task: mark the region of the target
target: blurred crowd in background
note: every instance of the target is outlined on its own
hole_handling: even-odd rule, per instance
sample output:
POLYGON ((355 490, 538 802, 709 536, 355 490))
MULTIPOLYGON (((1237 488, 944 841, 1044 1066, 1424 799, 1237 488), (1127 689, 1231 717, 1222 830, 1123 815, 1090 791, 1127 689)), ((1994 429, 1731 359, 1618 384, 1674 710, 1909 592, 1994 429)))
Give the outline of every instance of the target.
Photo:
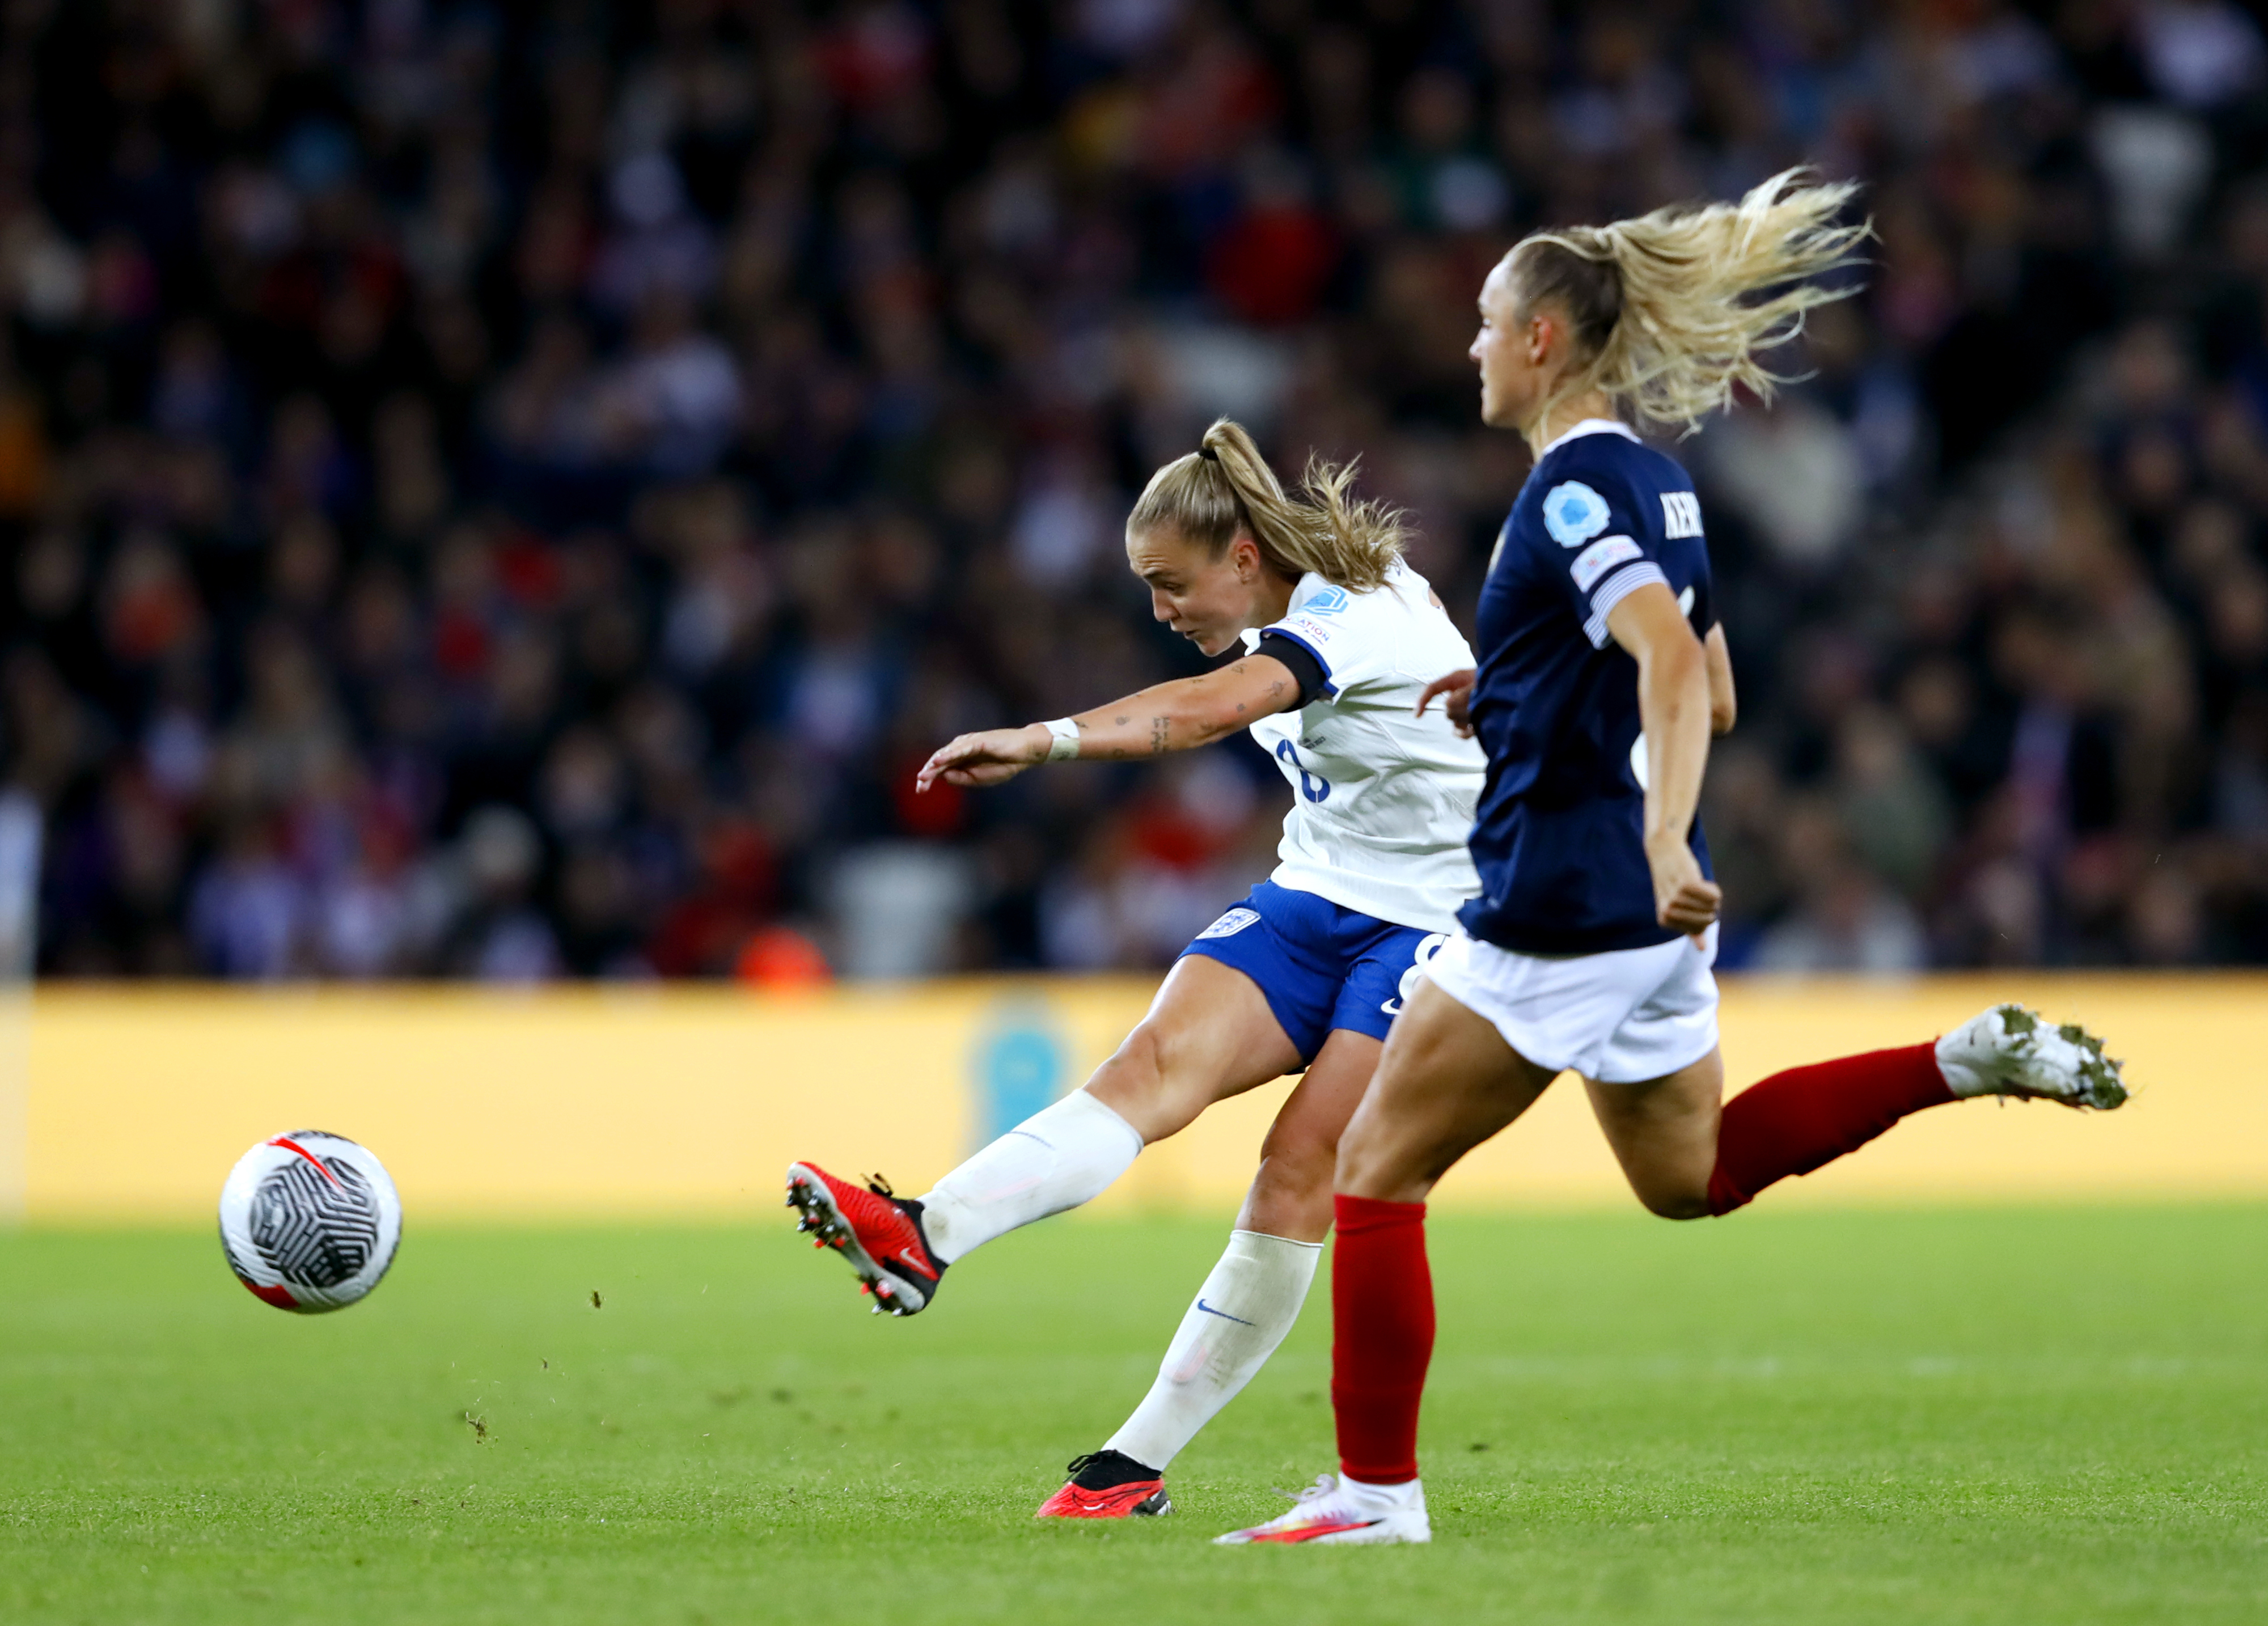
POLYGON ((1150 621, 1119 531, 1130 496, 1221 411, 1246 420, 1282 468, 1360 453, 1365 489, 1408 506, 1422 535, 1413 557, 1466 625, 1489 546, 1528 465, 1517 437, 1480 430, 1468 344, 1482 275, 1521 232, 1738 192, 1790 164, 1863 180, 1881 240, 1865 294, 1822 313, 1783 370, 1808 379, 1673 447, 1698 478, 1743 706, 1712 761, 1705 815, 1727 894, 1727 964, 1792 969, 2268 960, 2268 55, 2257 21, 2225 0, 0 0, 0 533, 6 555, 0 772, 45 810, 40 964, 55 975, 809 978, 1160 964, 1270 865, 1285 791, 1245 743, 1149 765, 1044 769, 995 792, 911 794, 913 767, 956 731, 1065 714, 1200 664, 1150 621))

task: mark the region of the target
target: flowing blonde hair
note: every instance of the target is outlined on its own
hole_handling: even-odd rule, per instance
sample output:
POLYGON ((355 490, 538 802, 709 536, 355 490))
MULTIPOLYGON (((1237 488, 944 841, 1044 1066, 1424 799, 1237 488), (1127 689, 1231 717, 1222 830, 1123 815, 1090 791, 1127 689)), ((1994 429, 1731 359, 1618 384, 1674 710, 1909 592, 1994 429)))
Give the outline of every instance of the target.
POLYGON ((1602 227, 1573 227, 1533 234, 1506 256, 1522 314, 1548 301, 1565 309, 1581 363, 1567 371, 1535 410, 1536 423, 1564 399, 1596 388, 1639 423, 1692 430, 1744 386, 1766 401, 1788 377, 1770 372, 1756 357, 1800 335, 1807 311, 1858 291, 1856 282, 1826 287, 1812 279, 1855 263, 1854 249, 1872 234, 1871 222, 1836 223, 1858 188, 1853 183, 1804 184, 1802 170, 1790 169, 1763 182, 1734 204, 1675 205, 1602 227))
POLYGON ((1407 534, 1400 511, 1351 497, 1356 461, 1333 466, 1311 457, 1297 496, 1287 493, 1243 426, 1224 416, 1206 430, 1199 451, 1179 458, 1156 470, 1128 517, 1127 530, 1137 534, 1165 526, 1181 534, 1216 560, 1226 554, 1239 532, 1252 535, 1266 564, 1280 575, 1294 578, 1311 571, 1336 585, 1359 592, 1378 587, 1402 555, 1407 534))

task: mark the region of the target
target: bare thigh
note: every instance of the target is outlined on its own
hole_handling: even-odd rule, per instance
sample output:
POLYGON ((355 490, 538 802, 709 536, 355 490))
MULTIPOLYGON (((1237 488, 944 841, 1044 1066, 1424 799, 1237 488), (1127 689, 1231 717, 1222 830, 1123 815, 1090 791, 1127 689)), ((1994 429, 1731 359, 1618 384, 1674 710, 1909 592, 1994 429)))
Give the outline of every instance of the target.
POLYGON ((1422 978, 1389 1034, 1370 1086, 1340 1141, 1336 1189, 1344 1195, 1395 1202, 1420 1202, 1463 1155, 1518 1119, 1557 1076, 1514 1052, 1491 1024, 1422 978))
POLYGON ((1723 1081, 1721 1054, 1713 1048, 1706 1056, 1674 1074, 1638 1085, 1585 1083, 1596 1119, 1638 1198, 1650 1210, 1668 1218, 1695 1218, 1709 1215, 1708 1187, 1716 1159, 1723 1081))
POLYGON ((1126 1120, 1150 1144, 1178 1133, 1212 1104, 1300 1068, 1300 1057, 1255 982, 1245 974, 1208 957, 1191 954, 1175 962, 1145 1016, 1089 1080, 1085 1089, 1126 1120))
POLYGON ((1335 1029, 1278 1111, 1263 1144, 1260 1166, 1236 1222, 1239 1228, 1307 1242, 1320 1242, 1329 1234, 1333 1220, 1333 1181, 1339 1141, 1373 1076, 1383 1048, 1382 1041, 1346 1029, 1335 1029))

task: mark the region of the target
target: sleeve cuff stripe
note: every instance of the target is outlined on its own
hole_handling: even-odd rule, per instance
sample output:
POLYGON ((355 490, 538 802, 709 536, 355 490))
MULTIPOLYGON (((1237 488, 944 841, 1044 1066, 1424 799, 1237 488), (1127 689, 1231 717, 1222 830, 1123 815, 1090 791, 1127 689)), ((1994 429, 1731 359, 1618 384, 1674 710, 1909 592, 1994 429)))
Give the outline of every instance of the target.
POLYGON ((1594 613, 1583 629, 1594 648, 1603 648, 1609 638, 1607 620, 1611 612, 1629 593, 1651 582, 1668 586, 1667 579, 1660 567, 1648 560, 1633 561, 1615 571, 1594 591, 1591 600, 1594 613))

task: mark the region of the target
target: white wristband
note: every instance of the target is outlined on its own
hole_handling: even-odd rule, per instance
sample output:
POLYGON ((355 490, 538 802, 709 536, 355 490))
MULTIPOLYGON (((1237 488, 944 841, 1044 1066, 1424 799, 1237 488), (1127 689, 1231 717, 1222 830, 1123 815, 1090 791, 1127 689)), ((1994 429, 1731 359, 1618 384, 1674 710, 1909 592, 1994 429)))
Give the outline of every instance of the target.
POLYGON ((1079 731, 1072 718, 1064 717, 1045 722, 1042 725, 1047 729, 1053 739, 1047 761, 1060 761, 1078 759, 1079 754, 1079 731))

